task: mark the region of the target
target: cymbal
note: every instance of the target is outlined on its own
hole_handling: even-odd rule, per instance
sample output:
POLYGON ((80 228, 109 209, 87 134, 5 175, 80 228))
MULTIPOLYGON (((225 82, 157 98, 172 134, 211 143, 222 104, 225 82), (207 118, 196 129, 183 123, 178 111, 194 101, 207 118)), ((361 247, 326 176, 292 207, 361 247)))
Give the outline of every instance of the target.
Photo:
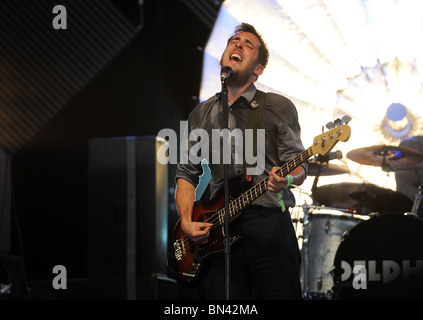
POLYGON ((338 165, 326 162, 322 162, 311 160, 310 161, 308 168, 308 175, 311 176, 330 176, 334 175, 345 174, 350 172, 350 169, 345 165, 338 165))
POLYGON ((373 166, 379 166, 385 168, 404 168, 413 166, 423 160, 423 154, 411 148, 406 147, 378 145, 362 148, 353 150, 347 153, 346 157, 361 164, 373 166))
POLYGON ((381 213, 404 213, 409 211, 412 209, 413 203, 408 197, 401 193, 390 189, 380 187, 373 184, 357 183, 346 182, 344 183, 324 185, 315 189, 312 195, 313 199, 322 205, 339 208, 355 210, 362 214, 366 214, 378 212, 381 213))

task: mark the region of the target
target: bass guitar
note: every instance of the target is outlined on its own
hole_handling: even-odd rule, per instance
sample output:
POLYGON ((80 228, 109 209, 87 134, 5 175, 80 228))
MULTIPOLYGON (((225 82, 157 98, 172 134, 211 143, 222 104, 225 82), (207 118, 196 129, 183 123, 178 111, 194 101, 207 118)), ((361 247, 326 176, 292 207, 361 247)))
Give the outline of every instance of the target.
MULTIPOLYGON (((189 286, 195 285, 201 277, 208 263, 213 255, 220 253, 224 250, 224 235, 225 203, 224 190, 220 190, 214 199, 207 201, 195 201, 192 216, 193 221, 202 222, 208 222, 213 224, 210 231, 209 240, 206 244, 197 245, 182 231, 180 220, 176 224, 173 236, 173 246, 168 255, 168 266, 175 275, 176 280, 180 285, 189 286)), ((325 155, 331 151, 338 141, 344 142, 349 140, 351 130, 348 125, 349 117, 345 116, 342 121, 337 119, 332 129, 315 137, 312 146, 300 153, 287 162, 278 170, 277 174, 283 177, 287 175, 305 161, 315 155, 325 155)), ((229 182, 229 214, 228 218, 230 223, 241 215, 242 210, 267 191, 268 187, 268 177, 253 186, 244 178, 240 177, 236 177, 229 182)), ((230 239, 231 246, 236 241, 237 237, 233 235, 230 239)))

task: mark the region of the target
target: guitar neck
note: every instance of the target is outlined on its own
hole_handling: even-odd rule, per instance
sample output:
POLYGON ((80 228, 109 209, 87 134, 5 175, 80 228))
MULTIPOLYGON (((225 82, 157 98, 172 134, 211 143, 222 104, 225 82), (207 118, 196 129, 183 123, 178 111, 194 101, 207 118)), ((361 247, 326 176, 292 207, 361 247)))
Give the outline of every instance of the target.
MULTIPOLYGON (((267 177, 243 193, 237 198, 233 200, 229 203, 229 217, 234 218, 239 215, 242 210, 249 205, 263 194, 268 190, 268 177, 267 177)), ((302 152, 294 158, 290 160, 281 167, 277 172, 278 175, 283 177, 287 175, 296 168, 302 163, 310 158, 314 154, 311 146, 302 152)), ((219 213, 223 218, 225 210, 226 209, 222 208, 219 213)))
MULTIPOLYGON (((333 123, 328 123, 327 126, 330 130, 315 137, 313 141, 313 145, 296 156, 283 165, 277 172, 278 175, 283 177, 287 175, 305 161, 315 154, 325 155, 340 141, 344 142, 349 140, 351 132, 351 128, 346 124, 352 119, 348 116, 344 116, 342 120, 338 119, 333 123)), ((229 203, 229 218, 233 219, 237 217, 245 207, 249 205, 268 190, 268 177, 267 177, 251 188, 229 203)), ((219 216, 219 222, 223 225, 225 213, 225 208, 222 208, 217 212, 219 216)))

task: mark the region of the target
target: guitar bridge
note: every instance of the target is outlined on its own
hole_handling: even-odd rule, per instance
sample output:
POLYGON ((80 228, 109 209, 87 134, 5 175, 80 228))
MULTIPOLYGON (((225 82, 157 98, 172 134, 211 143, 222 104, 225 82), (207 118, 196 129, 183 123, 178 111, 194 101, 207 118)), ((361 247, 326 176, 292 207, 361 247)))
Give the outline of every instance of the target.
POLYGON ((197 253, 193 260, 193 261, 190 267, 189 273, 192 275, 196 275, 201 267, 205 256, 204 253, 204 249, 203 247, 199 247, 197 251, 197 253))

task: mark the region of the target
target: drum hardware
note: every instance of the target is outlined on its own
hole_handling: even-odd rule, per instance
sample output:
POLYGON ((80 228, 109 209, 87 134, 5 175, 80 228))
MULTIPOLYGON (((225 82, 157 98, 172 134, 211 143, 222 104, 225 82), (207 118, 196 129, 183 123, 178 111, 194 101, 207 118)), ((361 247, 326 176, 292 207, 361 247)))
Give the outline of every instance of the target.
POLYGON ((405 214, 407 215, 418 216, 418 211, 420 207, 421 200, 423 196, 422 193, 422 185, 419 185, 419 193, 415 195, 415 198, 411 212, 406 212, 405 214))
POLYGON ((307 295, 310 291, 310 287, 309 278, 310 274, 309 265, 309 205, 305 203, 303 206, 304 217, 303 220, 303 227, 302 244, 302 248, 301 253, 302 251, 303 271, 303 297, 307 299, 308 297, 307 295))
MULTIPOLYGON (((356 238, 355 230, 362 224, 369 221, 385 220, 384 216, 394 214, 399 217, 414 216, 421 221, 416 215, 422 196, 420 191, 414 202, 402 193, 367 183, 342 183, 317 187, 319 177, 347 173, 351 172, 347 166, 339 166, 328 163, 327 159, 310 160, 309 175, 315 176, 311 194, 313 205, 303 205, 304 217, 303 221, 302 250, 302 270, 303 298, 308 299, 330 299, 345 298, 339 291, 350 290, 353 286, 353 280, 339 281, 340 267, 334 262, 341 247, 345 247, 345 239, 356 238)), ((423 155, 410 148, 387 146, 375 146, 351 151, 347 154, 348 158, 361 164, 381 167, 383 171, 392 172, 403 170, 418 170, 414 166, 423 160, 423 155)), ((370 247, 378 245, 385 246, 377 237, 377 229, 373 237, 377 238, 368 243, 370 247)), ((398 250, 400 254, 404 252, 391 242, 387 245, 395 248, 387 252, 398 250)), ((356 248, 366 250, 366 243, 362 243, 356 248)), ((412 243, 421 241, 413 239, 408 245, 412 243)), ((395 241, 388 237, 386 241, 395 241)), ((363 236, 371 236, 367 234, 363 236)))
MULTIPOLYGON (((322 205, 323 206, 317 205, 308 205, 309 209, 313 209, 327 211, 336 211, 343 214, 344 215, 352 217, 352 218, 357 217, 361 219, 363 218, 363 215, 359 214, 358 211, 352 208, 342 208, 326 206, 322 205)), ((313 214, 313 210, 311 210, 311 214, 313 214)), ((364 215, 367 216, 367 215, 368 214, 364 215)))
MULTIPOLYGON (((376 222, 390 220, 392 215, 396 219, 410 219, 407 215, 417 219, 419 224, 413 228, 423 228, 422 220, 416 216, 422 197, 421 185, 413 203, 407 196, 399 192, 365 183, 342 183, 317 187, 319 177, 346 173, 350 172, 347 166, 339 166, 328 163, 328 159, 316 159, 310 162, 309 175, 315 176, 311 194, 313 205, 304 205, 303 233, 302 238, 303 243, 302 252, 303 265, 302 269, 303 295, 304 299, 344 299, 353 287, 353 278, 340 282, 340 275, 341 269, 339 265, 343 250, 361 250, 367 252, 367 246, 373 249, 379 264, 377 272, 383 273, 382 266, 384 259, 401 262, 405 259, 405 267, 411 258, 411 268, 416 268, 412 261, 423 264, 423 247, 421 234, 414 229, 411 236, 402 228, 399 232, 410 238, 403 239, 395 230, 396 222, 380 226, 382 240, 378 238, 379 232, 376 222), (362 223, 366 231, 368 224, 374 228, 373 232, 360 234, 368 240, 359 244, 354 248, 349 247, 349 239, 357 239, 357 230, 361 230, 362 223), (391 233, 384 233, 387 227, 391 233), (390 252, 397 252, 394 257, 390 252), (403 246, 396 244, 398 240, 403 246), (380 250, 384 254, 378 256, 380 250), (407 248, 403 247, 406 242, 407 248)), ((409 148, 382 145, 354 150, 347 154, 348 158, 361 164, 381 167, 384 172, 395 172, 405 170, 423 170, 415 165, 423 160, 423 154, 409 148)), ((420 291, 423 282, 423 270, 418 289, 413 285, 412 292, 420 291)), ((368 257, 370 272, 374 271, 373 257, 368 257)), ((366 257, 358 256, 357 261, 365 260, 366 257)), ((405 222, 401 220, 397 223, 401 225, 405 222)), ((376 293, 383 295, 383 290, 376 293)), ((411 221, 407 220, 406 225, 411 221)))
POLYGON ((308 176, 315 176, 311 190, 312 194, 317 187, 318 181, 320 176, 330 176, 342 174, 350 173, 350 169, 345 165, 338 165, 329 163, 330 160, 337 159, 342 159, 342 152, 338 150, 339 151, 332 152, 325 156, 318 156, 311 160, 310 160, 308 168, 308 176))

